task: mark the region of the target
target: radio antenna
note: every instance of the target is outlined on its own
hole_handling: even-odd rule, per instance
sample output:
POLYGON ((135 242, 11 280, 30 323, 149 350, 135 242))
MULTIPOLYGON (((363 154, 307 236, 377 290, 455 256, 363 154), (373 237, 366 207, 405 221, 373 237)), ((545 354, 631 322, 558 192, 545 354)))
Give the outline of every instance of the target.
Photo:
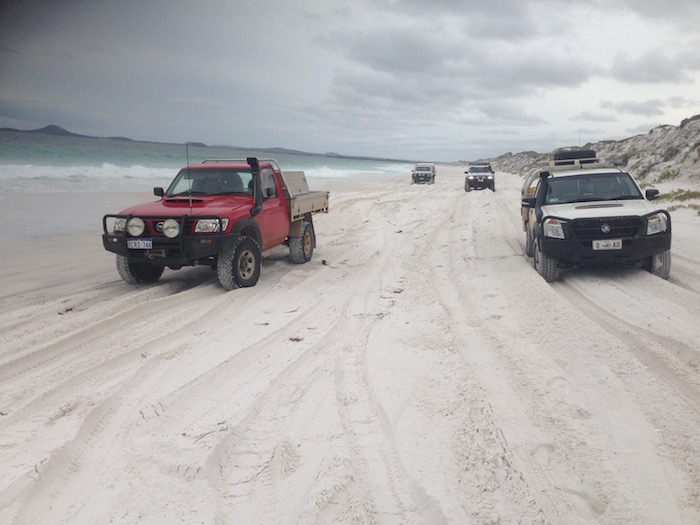
MULTIPOLYGON (((190 214, 194 213, 192 212, 192 194, 191 190, 192 186, 192 181, 190 175, 189 165, 190 165, 189 159, 188 148, 188 142, 185 142, 186 152, 186 164, 188 183, 188 190, 189 200, 190 214)), ((184 224, 182 225, 183 229, 184 229, 184 224)))

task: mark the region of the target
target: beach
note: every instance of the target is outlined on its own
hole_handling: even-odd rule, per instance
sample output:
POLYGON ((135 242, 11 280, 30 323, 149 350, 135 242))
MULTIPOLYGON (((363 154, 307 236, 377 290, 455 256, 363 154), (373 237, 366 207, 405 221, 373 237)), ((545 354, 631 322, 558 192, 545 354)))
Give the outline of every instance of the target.
POLYGON ((119 279, 113 255, 103 249, 101 216, 156 197, 147 191, 5 193, 0 200, 0 504, 0 523, 65 524, 83 523, 478 524, 697 524, 700 514, 700 216, 687 208, 673 212, 673 264, 668 282, 635 267, 568 270, 560 282, 546 284, 524 254, 525 236, 520 223, 520 176, 497 172, 496 190, 464 192, 463 166, 439 165, 434 185, 411 185, 409 176, 310 179, 311 190, 330 190, 330 213, 313 216, 318 244, 310 263, 292 265, 285 251, 267 256, 257 286, 226 293, 209 267, 168 270, 154 285, 130 286, 119 279))

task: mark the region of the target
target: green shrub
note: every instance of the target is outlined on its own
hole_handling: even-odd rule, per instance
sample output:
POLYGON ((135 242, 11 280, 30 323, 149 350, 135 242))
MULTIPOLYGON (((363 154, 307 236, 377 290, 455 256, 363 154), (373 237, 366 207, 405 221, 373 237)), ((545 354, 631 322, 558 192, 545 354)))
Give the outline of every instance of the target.
POLYGON ((658 182, 668 181, 677 178, 680 174, 679 170, 675 170, 668 168, 662 172, 658 179, 658 182))
POLYGON ((677 189, 667 194, 661 194, 658 198, 658 200, 678 201, 682 202, 693 199, 700 199, 700 191, 692 191, 680 189, 677 189))

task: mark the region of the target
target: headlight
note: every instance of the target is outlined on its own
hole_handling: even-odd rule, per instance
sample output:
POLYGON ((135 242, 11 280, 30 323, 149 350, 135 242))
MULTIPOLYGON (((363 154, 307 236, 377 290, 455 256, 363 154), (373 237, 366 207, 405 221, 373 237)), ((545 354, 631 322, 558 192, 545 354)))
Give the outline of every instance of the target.
POLYGON ((174 238, 178 236, 180 232, 180 224, 174 219, 170 218, 163 221, 162 231, 166 238, 174 238))
POLYGON ((651 216, 647 220, 647 235, 652 235, 658 233, 667 231, 667 223, 666 218, 664 214, 656 214, 651 216))
MULTIPOLYGON (((195 229, 195 233, 215 233, 219 232, 219 219, 200 219, 197 223, 195 229)), ((226 230, 228 223, 228 219, 222 219, 223 230, 226 230)))
POLYGON ((114 233, 123 233, 125 229, 126 225, 126 219, 122 218, 116 218, 114 224, 113 229, 114 233))
POLYGON ((563 223, 556 219, 550 219, 545 220, 543 225, 544 231, 544 236, 552 238, 565 239, 563 228, 563 223))
POLYGON ((145 224, 143 220, 137 217, 131 217, 127 222, 126 228, 128 232, 131 236, 136 237, 140 236, 145 230, 145 224))
POLYGON ((493 180, 494 178, 494 176, 493 175, 489 175, 488 178, 489 180, 493 180))
POLYGON ((474 179, 474 176, 473 175, 469 175, 467 178, 467 179, 472 180, 474 179))

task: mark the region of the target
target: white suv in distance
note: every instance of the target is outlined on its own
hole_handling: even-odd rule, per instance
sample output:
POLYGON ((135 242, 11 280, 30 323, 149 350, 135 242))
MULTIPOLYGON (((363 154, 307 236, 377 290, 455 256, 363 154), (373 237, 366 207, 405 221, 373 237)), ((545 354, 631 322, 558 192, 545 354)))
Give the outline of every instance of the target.
POLYGON ((432 184, 435 182, 436 170, 435 165, 431 163, 419 163, 415 165, 412 171, 412 184, 421 183, 425 183, 432 184))

